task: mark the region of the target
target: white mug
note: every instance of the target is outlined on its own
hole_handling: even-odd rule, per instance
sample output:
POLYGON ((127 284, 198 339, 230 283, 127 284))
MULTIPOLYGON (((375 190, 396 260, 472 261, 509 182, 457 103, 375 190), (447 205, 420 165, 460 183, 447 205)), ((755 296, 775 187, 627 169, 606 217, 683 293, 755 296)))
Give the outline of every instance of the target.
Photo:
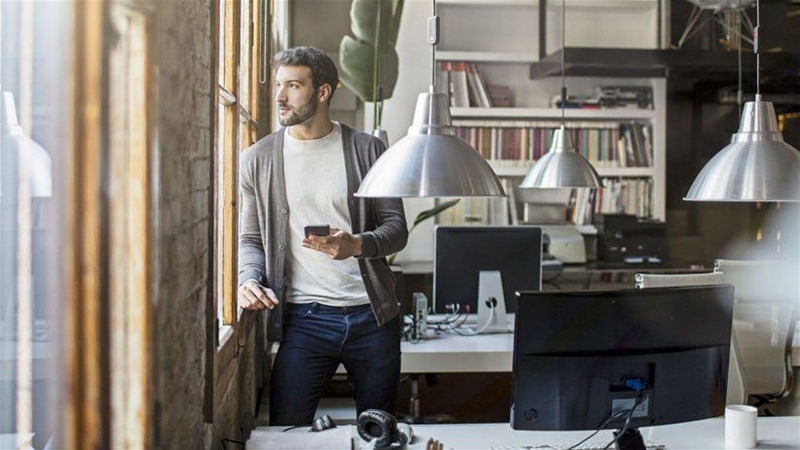
POLYGON ((725 411, 725 448, 730 449, 748 449, 755 448, 757 444, 757 419, 758 411, 756 407, 745 405, 727 405, 725 411))

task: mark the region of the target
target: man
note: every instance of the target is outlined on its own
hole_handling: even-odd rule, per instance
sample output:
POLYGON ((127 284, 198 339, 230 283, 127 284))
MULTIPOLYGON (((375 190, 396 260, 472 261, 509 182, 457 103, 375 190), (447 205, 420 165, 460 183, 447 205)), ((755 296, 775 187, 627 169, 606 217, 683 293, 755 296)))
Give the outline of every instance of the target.
POLYGON ((242 154, 240 173, 241 201, 238 304, 248 310, 268 309, 268 339, 282 341, 273 366, 270 387, 270 419, 272 425, 302 425, 311 423, 325 383, 331 378, 340 362, 344 365, 353 383, 358 414, 371 407, 392 412, 400 372, 400 334, 401 320, 394 292, 394 278, 384 257, 405 247, 408 232, 400 199, 359 199, 353 195, 368 170, 385 149, 380 140, 329 119, 329 103, 338 83, 338 72, 332 60, 319 49, 299 46, 276 55, 275 97, 282 129, 261 139, 242 154), (303 235, 307 224, 330 224, 329 236, 303 235))

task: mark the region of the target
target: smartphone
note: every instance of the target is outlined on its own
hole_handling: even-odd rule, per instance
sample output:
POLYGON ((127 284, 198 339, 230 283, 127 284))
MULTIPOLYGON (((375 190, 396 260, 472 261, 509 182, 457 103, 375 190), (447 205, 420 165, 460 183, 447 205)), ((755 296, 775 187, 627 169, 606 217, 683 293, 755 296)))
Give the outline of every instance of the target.
POLYGON ((326 236, 330 235, 330 225, 326 224, 322 225, 304 225, 304 233, 306 237, 311 235, 322 236, 326 236))

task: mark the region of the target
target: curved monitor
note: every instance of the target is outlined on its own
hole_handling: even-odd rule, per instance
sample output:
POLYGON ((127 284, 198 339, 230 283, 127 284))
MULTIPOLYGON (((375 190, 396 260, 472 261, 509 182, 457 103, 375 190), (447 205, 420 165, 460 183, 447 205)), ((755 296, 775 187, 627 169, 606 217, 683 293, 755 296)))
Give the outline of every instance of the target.
POLYGON ((471 313, 477 312, 480 271, 499 271, 501 275, 506 312, 516 312, 515 292, 523 290, 541 290, 542 228, 530 226, 438 226, 435 230, 435 244, 433 286, 434 312, 445 313, 449 312, 447 305, 459 305, 462 312, 468 307, 471 313))
POLYGON ((726 394, 733 304, 733 287, 729 285, 548 293, 519 292, 514 336, 511 426, 516 429, 537 430, 564 430, 608 428, 622 428, 626 420, 634 427, 698 420, 723 414, 726 394))

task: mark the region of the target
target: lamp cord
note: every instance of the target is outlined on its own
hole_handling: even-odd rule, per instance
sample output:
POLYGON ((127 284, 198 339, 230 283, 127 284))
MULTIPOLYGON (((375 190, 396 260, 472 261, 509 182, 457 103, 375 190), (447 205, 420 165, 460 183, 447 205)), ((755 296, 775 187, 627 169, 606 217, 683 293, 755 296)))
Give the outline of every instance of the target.
POLYGON ((565 12, 566 8, 565 4, 565 0, 562 0, 561 16, 562 26, 562 37, 561 42, 562 46, 561 57, 561 76, 562 80, 561 93, 561 126, 565 127, 565 114, 567 91, 566 85, 565 66, 566 40, 566 35, 565 31, 566 25, 565 12))
POLYGON ((760 30, 760 0, 756 0, 756 26, 754 32, 754 37, 753 41, 754 49, 756 56, 756 91, 757 101, 760 100, 760 36, 759 38, 760 30))
MULTIPOLYGON (((435 82, 436 60, 435 56, 436 50, 436 41, 430 44, 432 48, 431 57, 431 83, 432 91, 435 92, 435 82)), ((436 0, 432 0, 432 17, 436 17, 436 0)), ((434 40, 438 41, 438 34, 438 30, 433 31, 437 34, 436 39, 434 40)), ((429 29, 429 34, 431 31, 429 29)))
POLYGON ((742 4, 742 0, 739 0, 740 13, 737 16, 737 26, 738 32, 737 36, 738 70, 738 81, 737 102, 738 114, 740 121, 742 114, 743 95, 742 88, 742 14, 745 14, 742 4))

